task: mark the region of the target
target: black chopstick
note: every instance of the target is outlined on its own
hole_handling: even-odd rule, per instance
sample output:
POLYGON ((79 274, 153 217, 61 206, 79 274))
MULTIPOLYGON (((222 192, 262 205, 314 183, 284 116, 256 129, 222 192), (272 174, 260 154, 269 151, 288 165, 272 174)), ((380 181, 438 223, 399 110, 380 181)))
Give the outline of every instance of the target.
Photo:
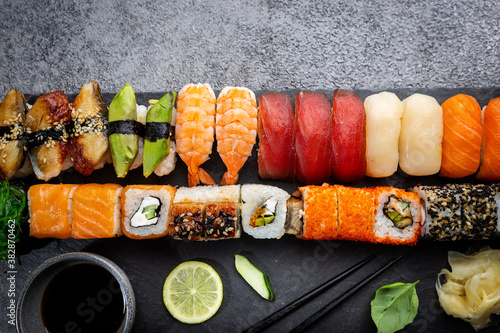
POLYGON ((329 312, 335 308, 371 281, 402 258, 403 257, 399 256, 378 269, 370 274, 368 277, 353 288, 347 291, 335 299, 292 330, 290 333, 296 333, 304 331, 311 326, 329 312))
POLYGON ((254 332, 260 332, 270 326, 274 323, 282 318, 289 313, 295 310, 333 285, 348 275, 367 263, 375 258, 378 254, 374 254, 370 256, 354 265, 311 291, 298 298, 286 306, 275 312, 248 328, 241 333, 254 332))

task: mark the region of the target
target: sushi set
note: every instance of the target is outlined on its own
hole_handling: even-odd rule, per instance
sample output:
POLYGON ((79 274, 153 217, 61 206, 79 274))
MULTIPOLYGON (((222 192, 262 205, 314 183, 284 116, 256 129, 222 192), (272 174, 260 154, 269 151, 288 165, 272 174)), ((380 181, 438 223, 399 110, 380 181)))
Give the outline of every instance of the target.
MULTIPOLYGON (((3 118, 4 134, 21 140, 3 140, 0 169, 4 178, 28 184, 30 251, 41 253, 87 250, 109 256, 127 271, 138 295, 153 297, 153 286, 162 283, 171 266, 158 265, 160 260, 206 258, 215 264, 230 254, 242 251, 261 264, 274 282, 277 299, 285 303, 292 299, 292 293, 318 285, 333 269, 322 264, 316 253, 348 261, 357 260, 371 252, 380 252, 384 256, 397 252, 407 257, 395 275, 408 279, 432 279, 418 274, 437 266, 440 270, 447 249, 466 251, 471 246, 495 245, 500 233, 498 165, 494 160, 495 138, 494 117, 499 89, 407 90, 389 92, 309 91, 260 92, 236 87, 224 89, 218 95, 206 84, 191 84, 166 94, 135 94, 128 84, 117 94, 97 94, 98 84, 91 81, 73 100, 58 93, 45 97, 16 95, 17 105, 25 104, 24 123, 3 118), (459 122, 476 129, 462 142, 465 131, 454 128, 447 132, 448 121, 445 101, 461 93, 476 97, 479 105, 479 125, 476 120, 478 107, 465 96, 451 101, 472 116, 452 115, 467 118, 459 122), (443 117, 435 129, 415 130, 415 124, 434 123, 440 109, 443 117), (293 272, 313 259, 316 264, 303 272, 293 272), (429 111, 425 119, 418 119, 421 104, 429 111), (96 97, 92 104, 83 96, 86 90, 96 97), (389 109, 396 116, 386 117, 389 109), (273 259, 273 266, 262 258, 273 259)), ((248 315, 234 320, 235 311, 245 313, 247 308, 230 300, 206 326, 191 329, 200 331, 222 329, 240 331, 265 315, 269 306, 244 295, 247 304, 258 303, 260 317, 248 315)), ((189 328, 166 318, 164 323, 150 324, 163 316, 164 306, 153 299, 151 313, 140 313, 134 326, 139 330, 170 328, 180 330, 189 328)), ((442 310, 432 304, 428 307, 436 313, 419 314, 415 331, 424 326, 422 319, 437 332, 463 328, 462 323, 447 319, 444 326, 442 310)), ((363 319, 349 327, 357 331, 373 327, 363 319)), ((424 289, 418 294, 430 300, 436 300, 434 289, 424 289)), ((233 274, 216 265, 224 281, 233 274)), ((317 326, 330 331, 337 328, 329 321, 317 326)), ((138 308, 149 308, 149 303, 138 297, 138 308)), ((362 309, 365 305, 353 300, 349 306, 362 309)), ((398 278, 393 276, 382 280, 388 284, 398 278)))

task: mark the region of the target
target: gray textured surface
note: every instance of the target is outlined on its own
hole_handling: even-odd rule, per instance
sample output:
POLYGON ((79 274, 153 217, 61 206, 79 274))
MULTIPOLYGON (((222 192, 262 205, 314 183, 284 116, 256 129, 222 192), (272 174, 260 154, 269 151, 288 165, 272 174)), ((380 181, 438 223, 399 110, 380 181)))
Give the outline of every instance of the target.
POLYGON ((361 0, 353 1, 219 1, 192 1, 160 2, 143 0, 63 1, 47 0, 29 1, 3 0, 0 12, 0 93, 4 94, 10 86, 27 93, 42 93, 55 89, 63 89, 70 93, 77 92, 83 83, 93 79, 98 79, 104 92, 116 92, 127 81, 139 92, 179 89, 188 82, 209 81, 217 91, 228 85, 244 85, 256 90, 313 89, 331 89, 339 87, 351 89, 376 89, 462 87, 492 87, 500 85, 500 12, 498 1, 438 1, 361 0))

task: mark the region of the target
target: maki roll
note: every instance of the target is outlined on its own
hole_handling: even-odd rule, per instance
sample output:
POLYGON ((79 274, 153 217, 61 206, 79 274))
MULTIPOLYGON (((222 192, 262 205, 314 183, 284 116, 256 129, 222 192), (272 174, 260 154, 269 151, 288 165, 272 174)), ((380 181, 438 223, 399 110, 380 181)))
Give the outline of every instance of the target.
POLYGON ((374 217, 375 197, 374 191, 369 188, 356 188, 336 185, 338 201, 338 222, 337 239, 357 241, 377 242, 377 238, 374 229, 375 221, 374 217))
POLYGON ((68 185, 62 184, 58 185, 48 184, 38 184, 30 187, 28 191, 28 203, 30 215, 30 236, 37 238, 52 238, 65 239, 71 237, 72 233, 72 225, 73 221, 72 214, 72 210, 73 194, 78 185, 68 185))
POLYGON ((241 201, 242 199, 241 212, 242 226, 244 231, 255 238, 281 238, 285 233, 285 225, 287 221, 287 202, 290 196, 287 192, 279 188, 272 186, 256 184, 248 184, 241 187, 241 201))
POLYGON ((78 239, 105 238, 117 237, 123 234, 120 224, 121 220, 121 207, 120 198, 123 188, 117 184, 84 184, 77 187, 73 194, 73 208, 72 212, 73 224, 72 237, 78 239))
POLYGON ((25 145, 23 137, 23 125, 25 121, 26 108, 26 101, 24 95, 20 92, 13 89, 9 89, 4 99, 0 104, 0 179, 11 179, 21 168, 25 160, 25 153, 24 149, 25 145))
POLYGON ((422 218, 423 210, 421 206, 419 197, 414 192, 408 192, 398 188, 381 186, 374 188, 375 196, 375 222, 373 229, 377 238, 377 243, 412 245, 416 245, 422 226, 422 218))
POLYGON ((171 206, 176 190, 174 187, 166 185, 131 185, 125 187, 121 196, 121 203, 122 211, 121 228, 124 234, 129 238, 136 239, 159 238, 167 235, 168 231, 168 226, 171 219, 171 206))

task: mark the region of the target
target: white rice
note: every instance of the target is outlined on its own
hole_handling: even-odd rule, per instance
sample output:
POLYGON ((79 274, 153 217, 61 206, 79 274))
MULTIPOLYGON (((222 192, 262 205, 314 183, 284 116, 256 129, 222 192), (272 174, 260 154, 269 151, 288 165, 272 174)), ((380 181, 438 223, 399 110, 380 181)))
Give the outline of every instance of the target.
POLYGON ((279 188, 272 186, 257 184, 249 184, 247 185, 243 185, 241 190, 242 204, 241 214, 243 230, 248 234, 258 239, 275 238, 280 238, 284 235, 287 216, 287 201, 291 196, 285 191, 279 188), (265 226, 253 227, 250 224, 250 220, 255 212, 255 210, 271 197, 274 197, 277 201, 275 216, 274 220, 265 226))

